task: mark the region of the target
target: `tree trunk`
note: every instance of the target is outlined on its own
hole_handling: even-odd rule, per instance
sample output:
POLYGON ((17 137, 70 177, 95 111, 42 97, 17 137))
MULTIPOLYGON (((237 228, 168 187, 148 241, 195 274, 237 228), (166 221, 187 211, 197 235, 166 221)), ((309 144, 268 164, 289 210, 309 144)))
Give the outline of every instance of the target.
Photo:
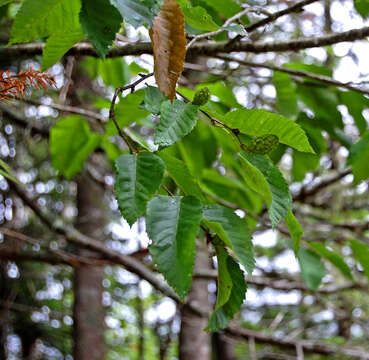
MULTIPOLYGON (((206 327, 208 319, 206 318, 202 318, 195 314, 184 304, 181 315, 181 326, 179 342, 179 360, 209 360, 211 352, 210 335, 209 333, 202 330, 206 327)), ((194 278, 188 298, 188 302, 192 303, 206 311, 210 311, 210 306, 208 290, 208 280, 194 278)), ((195 266, 195 270, 206 269, 211 269, 209 256, 206 245, 202 243, 197 247, 197 253, 195 266)))
MULTIPOLYGON (((104 320, 105 315, 102 300, 104 271, 104 267, 82 266, 75 270, 74 287, 75 300, 74 305, 74 360, 101 360, 105 359, 105 352, 104 331, 105 327, 104 320)), ((104 235, 103 229, 104 225, 103 190, 91 179, 84 173, 79 178, 77 184, 77 189, 78 193, 77 198, 78 216, 76 226, 82 233, 97 239, 103 239, 104 235)), ((84 256, 97 255, 88 250, 80 250, 80 254, 84 256)))

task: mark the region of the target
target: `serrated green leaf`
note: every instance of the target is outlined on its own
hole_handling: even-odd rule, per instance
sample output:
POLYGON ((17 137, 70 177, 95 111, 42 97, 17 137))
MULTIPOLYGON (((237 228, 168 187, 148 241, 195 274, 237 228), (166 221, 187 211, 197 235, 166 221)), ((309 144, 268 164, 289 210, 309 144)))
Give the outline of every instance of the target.
MULTIPOLYGON (((261 172, 269 186, 272 196, 269 205, 269 216, 271 220, 273 228, 281 221, 285 218, 292 205, 292 200, 288 185, 279 169, 273 164, 271 160, 262 155, 256 154, 252 154, 244 151, 240 153, 240 158, 253 166, 261 172)), ((256 177, 258 182, 254 186, 254 190, 269 199, 270 194, 265 192, 265 185, 260 179, 260 174, 256 177), (259 182, 263 186, 259 189, 256 187, 259 182)), ((255 174, 255 168, 252 173, 255 174)))
POLYGON ((112 6, 109 0, 82 0, 82 8, 80 14, 80 22, 83 30, 89 40, 93 45, 100 57, 104 58, 109 49, 110 46, 115 38, 115 34, 119 31, 123 19, 116 7, 112 6))
POLYGON ((122 16, 125 20, 136 28, 142 25, 149 24, 147 25, 152 26, 154 19, 158 13, 162 4, 162 0, 110 0, 111 4, 115 6, 119 11, 122 16))
POLYGON ((347 161, 347 165, 352 165, 352 171, 354 175, 354 179, 356 184, 369 177, 369 168, 368 164, 369 152, 369 131, 366 131, 358 142, 351 146, 349 156, 347 161))
POLYGON ((161 183, 164 174, 165 166, 161 158, 149 152, 140 152, 142 153, 130 155, 126 154, 120 156, 116 161, 117 175, 115 185, 115 192, 121 214, 124 218, 131 226, 138 218, 144 214, 147 203, 154 195, 161 183))
POLYGON ((159 156, 163 159, 166 166, 166 169, 170 176, 181 190, 187 195, 193 195, 201 200, 205 200, 204 196, 196 180, 191 173, 184 162, 164 152, 160 152, 159 156))
POLYGON ((160 120, 156 128, 154 141, 156 145, 167 146, 175 143, 191 132, 195 126, 197 121, 198 106, 190 104, 187 104, 178 100, 174 100, 173 105, 169 100, 162 102, 160 112, 161 113, 160 120))
POLYGON ((200 202, 197 198, 191 196, 179 197, 157 196, 148 203, 146 221, 149 238, 152 240, 149 250, 158 269, 163 274, 167 281, 174 289, 183 301, 187 294, 191 285, 195 256, 196 240, 202 216, 202 206, 200 202))
POLYGON ((298 259, 301 271, 302 278, 309 289, 313 291, 317 290, 320 284, 322 279, 325 275, 326 271, 325 267, 320 258, 317 254, 309 250, 304 248, 300 248, 298 255, 298 259))
POLYGON ((278 115, 261 109, 240 109, 227 113, 224 118, 227 125, 233 128, 239 129, 242 133, 253 136, 260 136, 268 134, 273 134, 279 138, 279 142, 285 144, 303 152, 309 152, 314 153, 314 151, 310 145, 307 136, 301 127, 293 121, 284 117, 278 115))
POLYGON ((160 114, 161 104, 168 99, 157 87, 151 86, 147 86, 145 89, 144 102, 142 106, 142 107, 153 114, 158 115, 160 114))
POLYGON ((183 7, 182 9, 185 16, 186 23, 187 23, 194 28, 199 30, 206 31, 215 31, 219 29, 219 26, 214 22, 212 18, 205 9, 199 6, 193 7, 183 7))
POLYGON ((326 259, 334 265, 337 269, 341 271, 343 275, 352 280, 353 279, 350 268, 348 266, 341 256, 334 252, 326 248, 324 244, 315 242, 308 242, 309 245, 312 249, 315 252, 320 256, 326 259))
POLYGON ((244 275, 238 264, 227 253, 221 246, 216 246, 218 261, 218 295, 216 307, 209 320, 208 327, 204 330, 211 331, 219 331, 225 329, 233 318, 236 312, 238 312, 242 305, 245 298, 247 287, 244 275), (229 290, 230 285, 231 286, 230 293, 229 290))
POLYGON ((205 222, 209 227, 212 230, 222 239, 227 246, 231 248, 240 262, 245 268, 251 277, 251 275, 255 265, 250 232, 245 221, 235 214, 232 210, 220 205, 209 205, 204 207, 204 218, 205 222))
POLYGON ((273 83, 276 89, 277 95, 277 105, 279 112, 283 115, 287 117, 291 117, 293 120, 297 116, 298 112, 298 108, 296 92, 296 87, 294 83, 288 74, 275 71, 273 77, 273 83))
POLYGON ((350 242, 351 248, 355 257, 359 262, 362 267, 367 278, 369 279, 369 247, 361 242, 353 239, 350 242))
POLYGON ((292 211, 293 210, 289 210, 285 219, 288 229, 290 233, 294 249, 295 254, 298 254, 300 247, 300 241, 303 234, 303 230, 300 224, 294 215, 292 211))
POLYGON ((91 133, 89 125, 83 118, 73 115, 72 115, 57 122, 52 128, 50 132, 50 150, 53 167, 68 179, 70 179, 80 171, 81 171, 85 162, 90 154, 95 150, 101 141, 101 137, 99 134, 91 133))

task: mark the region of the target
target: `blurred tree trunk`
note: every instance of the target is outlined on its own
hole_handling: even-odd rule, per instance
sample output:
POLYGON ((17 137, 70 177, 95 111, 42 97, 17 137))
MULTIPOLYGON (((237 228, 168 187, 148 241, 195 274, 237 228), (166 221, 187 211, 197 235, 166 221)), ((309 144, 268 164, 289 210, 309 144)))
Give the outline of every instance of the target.
MULTIPOLYGON (((184 304, 181 315, 181 327, 179 341, 179 360, 209 360, 211 352, 210 335, 208 332, 202 331, 207 325, 208 318, 202 318, 195 314, 184 304)), ((208 289, 208 280, 194 278, 192 284, 188 297, 188 303, 193 303, 198 307, 205 311, 210 311, 210 305, 208 289)), ((195 267, 195 271, 202 269, 211 269, 209 255, 206 245, 202 243, 197 247, 197 253, 195 267)))
MULTIPOLYGON (((75 270, 74 287, 75 300, 74 307, 74 360, 101 360, 105 359, 105 351, 104 332, 105 328, 104 319, 105 314, 102 302, 104 267, 82 266, 75 270)), ((96 184, 85 172, 79 178, 77 182, 77 205, 78 209, 77 228, 84 234, 102 240, 104 236, 103 228, 104 226, 103 189, 96 184)), ((88 250, 80 250, 80 254, 84 256, 91 256, 95 254, 88 250)))

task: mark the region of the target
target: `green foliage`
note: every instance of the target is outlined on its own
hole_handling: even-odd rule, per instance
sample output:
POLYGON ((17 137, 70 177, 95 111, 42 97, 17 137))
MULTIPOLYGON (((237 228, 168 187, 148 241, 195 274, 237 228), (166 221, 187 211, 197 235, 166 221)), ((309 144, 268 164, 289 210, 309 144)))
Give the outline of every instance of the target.
POLYGON ((101 136, 98 134, 92 133, 88 124, 82 117, 72 115, 59 121, 51 128, 50 137, 50 150, 53 167, 68 179, 70 179, 75 175, 82 170, 84 163, 88 157, 98 146, 101 140, 101 136))
POLYGON ((351 248, 355 257, 359 262, 362 267, 367 278, 369 279, 369 249, 367 245, 357 240, 353 239, 350 242, 351 248))
POLYGON ((174 100, 173 104, 168 100, 161 104, 160 112, 161 114, 159 122, 155 130, 155 144, 162 146, 168 146, 174 144, 192 131, 196 124, 198 111, 198 106, 190 104, 187 104, 178 100, 174 100))
POLYGON ((352 165, 352 170, 355 178, 355 182, 358 183, 363 180, 367 179, 369 176, 368 157, 369 159, 369 131, 365 132, 361 139, 351 147, 349 156, 347 161, 347 165, 352 165))
POLYGON ((367 0, 354 0, 354 4, 355 8, 363 18, 365 18, 369 16, 369 4, 367 0))
POLYGON ((287 117, 295 118, 298 113, 298 108, 296 92, 296 87, 294 83, 291 79, 289 75, 281 72, 274 72, 273 78, 273 82, 277 92, 277 104, 279 112, 283 115, 287 117))
MULTIPOLYGON (((279 222, 285 218, 292 205, 292 200, 287 183, 279 169, 273 164, 271 160, 262 155, 256 154, 252 154, 245 151, 240 153, 240 157, 243 161, 248 163, 249 168, 253 167, 250 178, 250 182, 253 183, 253 189, 258 192, 267 199, 269 207, 269 216, 271 220, 273 228, 277 226, 279 222), (266 181, 269 187, 269 191, 266 190, 265 181, 266 181), (262 180, 262 178, 258 172, 261 173, 265 180, 262 180), (270 193, 271 195, 271 202, 270 199, 270 193)), ((249 177, 249 173, 247 173, 246 177, 249 177)))
POLYGON ((131 225, 145 212, 147 203, 153 196, 158 189, 163 178, 165 166, 160 157, 151 153, 143 152, 136 155, 129 155, 125 154, 120 156, 116 162, 117 176, 115 186, 115 191, 120 211, 127 222, 131 225))
POLYGON ((202 215, 202 206, 199 200, 192 196, 180 197, 157 196, 149 202, 147 209, 147 231, 152 242, 149 249, 155 263, 168 282, 175 290, 183 301, 191 285, 195 255, 196 240, 202 215))
POLYGON ((185 16, 185 19, 188 24, 194 28, 204 31, 208 32, 209 31, 215 31, 219 29, 219 26, 214 22, 212 18, 205 9, 199 6, 194 7, 183 7, 183 12, 185 16))
POLYGON ((82 28, 88 38, 95 48, 100 57, 104 58, 109 49, 110 46, 115 38, 115 34, 119 31, 122 21, 122 17, 116 8, 110 4, 109 0, 82 0, 82 8, 79 16, 82 28))
POLYGON ((10 167, 7 163, 0 159, 0 175, 14 182, 19 183, 19 182, 13 174, 13 173, 10 167))
POLYGON ((279 144, 279 140, 277 136, 268 134, 269 135, 265 135, 258 137, 254 138, 247 146, 246 150, 252 153, 265 155, 275 150, 279 144))
POLYGON ((218 295, 215 309, 209 320, 209 323, 206 329, 208 331, 218 331, 226 328, 229 323, 233 318, 235 314, 240 308, 242 306, 247 288, 244 275, 238 264, 227 253, 221 246, 216 246, 218 265, 218 295))
POLYGON ((317 290, 320 284, 322 279, 326 273, 326 269, 320 258, 316 253, 309 250, 305 248, 300 248, 298 255, 298 259, 300 266, 302 279, 303 279, 309 289, 315 291, 317 290))
POLYGON ((158 13, 160 9, 162 2, 161 0, 110 0, 111 4, 115 6, 119 11, 124 20, 125 20, 136 28, 142 25, 147 25, 151 26, 155 17, 158 13))
POLYGON ((203 106, 204 105, 209 101, 210 97, 210 90, 208 87, 204 87, 196 92, 194 98, 192 102, 193 105, 203 106))
POLYGON ((260 136, 270 134, 277 136, 280 143, 285 144, 303 152, 309 152, 314 153, 306 135, 299 125, 295 123, 291 120, 265 110, 257 109, 242 109, 230 112, 225 115, 224 119, 227 125, 233 128, 239 129, 244 134, 255 136, 260 136))
POLYGON ((292 241, 295 254, 298 254, 300 248, 300 244, 301 238, 303 234, 303 230, 300 224, 294 215, 292 211, 293 210, 289 210, 285 218, 286 224, 290 233, 292 241))
POLYGON ((309 242, 309 245, 313 250, 315 252, 320 256, 326 259, 330 262, 338 269, 342 272, 342 274, 351 280, 353 279, 351 274, 351 270, 350 269, 341 256, 337 254, 337 253, 326 248, 324 244, 316 242, 309 242))
POLYGON ((159 115, 161 110, 161 104, 168 99, 157 87, 151 86, 147 86, 145 89, 145 93, 142 107, 148 111, 155 115, 159 115))
POLYGON ((48 37, 43 55, 43 67, 48 68, 55 63, 77 42, 83 39, 84 35, 81 28, 78 17, 81 6, 80 0, 25 0, 17 14, 15 19, 9 44, 29 41, 48 37))
POLYGON ((251 276, 253 270, 255 265, 255 262, 253 254, 250 230, 248 228, 246 222, 239 217, 231 210, 220 205, 210 205, 204 207, 204 219, 209 228, 216 233, 233 252, 251 276))

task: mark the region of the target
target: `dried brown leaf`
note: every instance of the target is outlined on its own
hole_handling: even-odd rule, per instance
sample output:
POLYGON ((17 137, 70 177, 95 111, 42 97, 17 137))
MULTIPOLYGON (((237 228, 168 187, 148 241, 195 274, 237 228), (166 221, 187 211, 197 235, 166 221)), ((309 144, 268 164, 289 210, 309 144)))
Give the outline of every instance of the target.
POLYGON ((157 17, 155 18, 153 26, 150 30, 150 36, 152 41, 154 57, 154 73, 157 85, 162 92, 173 102, 175 95, 175 89, 177 81, 183 70, 183 66, 186 52, 185 20, 180 5, 173 0, 164 0, 163 5, 157 17))

